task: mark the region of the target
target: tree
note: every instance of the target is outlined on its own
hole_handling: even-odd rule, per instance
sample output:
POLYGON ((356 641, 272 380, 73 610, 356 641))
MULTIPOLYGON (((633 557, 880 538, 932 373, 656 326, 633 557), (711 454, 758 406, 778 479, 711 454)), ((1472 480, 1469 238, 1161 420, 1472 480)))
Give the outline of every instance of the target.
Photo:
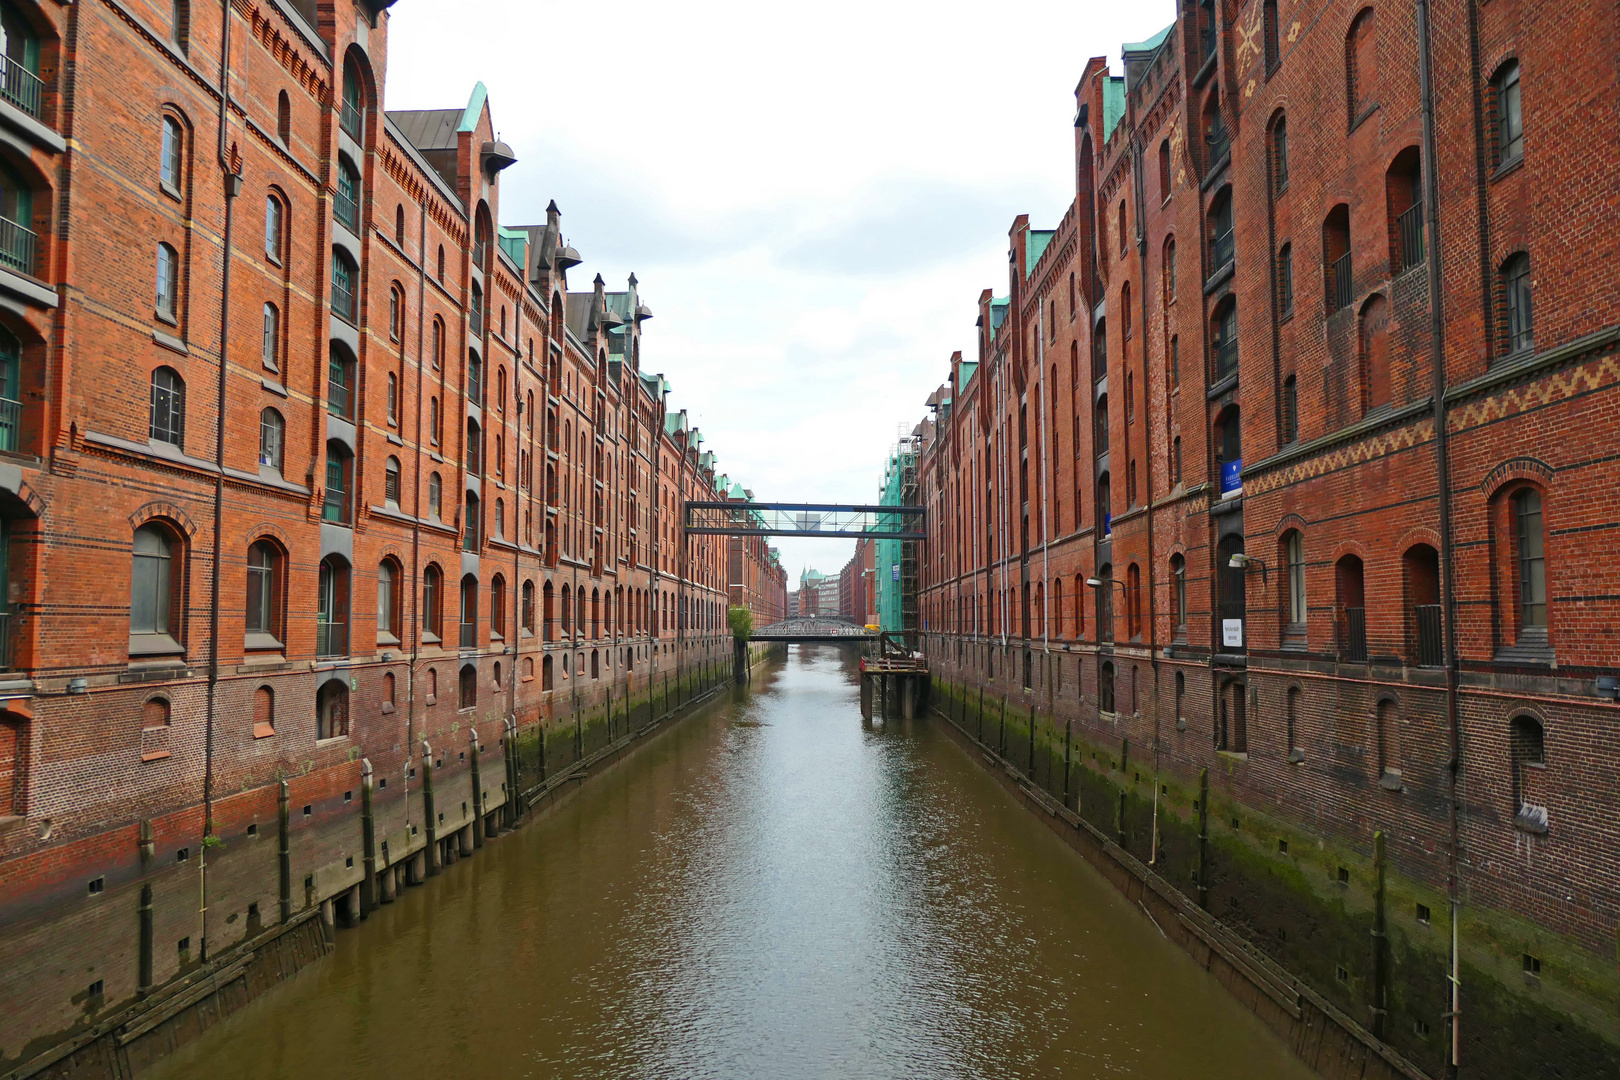
POLYGON ((753 627, 752 614, 746 607, 738 606, 733 606, 728 609, 727 621, 735 639, 745 643, 751 636, 753 627))

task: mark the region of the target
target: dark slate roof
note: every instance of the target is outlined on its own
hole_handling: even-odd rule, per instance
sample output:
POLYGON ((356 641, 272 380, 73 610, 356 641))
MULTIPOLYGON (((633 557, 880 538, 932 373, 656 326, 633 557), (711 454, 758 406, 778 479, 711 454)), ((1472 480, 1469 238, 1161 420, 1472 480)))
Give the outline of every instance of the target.
POLYGON ((565 297, 567 327, 582 343, 588 335, 591 323, 592 306, 596 295, 591 292, 570 292, 565 297))
POLYGON ((422 151, 453 150, 457 148, 457 131, 463 115, 463 109, 390 111, 386 114, 401 131, 414 147, 422 151))

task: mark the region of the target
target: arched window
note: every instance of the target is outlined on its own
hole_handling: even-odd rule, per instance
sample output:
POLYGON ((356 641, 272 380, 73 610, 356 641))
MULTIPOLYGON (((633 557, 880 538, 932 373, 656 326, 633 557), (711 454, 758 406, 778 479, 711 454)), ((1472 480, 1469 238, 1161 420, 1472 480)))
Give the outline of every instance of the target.
POLYGON ((478 601, 479 585, 476 575, 468 574, 461 579, 460 596, 459 645, 463 648, 472 648, 478 646, 478 601))
POLYGON ((254 693, 254 712, 253 737, 257 739, 272 736, 275 732, 274 691, 269 685, 257 687, 254 693))
POLYGON ((176 249, 166 243, 161 242, 157 245, 156 264, 155 309, 159 317, 171 323, 178 320, 179 259, 176 249))
POLYGON ((438 446, 442 440, 442 418, 438 396, 431 396, 429 400, 429 433, 430 443, 434 446, 438 446))
POLYGON ((1229 131, 1225 123, 1218 90, 1212 89, 1206 101, 1202 117, 1202 130, 1207 149, 1206 161, 1209 171, 1218 166, 1230 153, 1231 145, 1229 131))
POLYGON ((441 243, 438 247, 437 253, 436 276, 442 283, 445 276, 445 249, 441 243))
POLYGON ((481 506, 477 495, 468 491, 465 496, 465 519, 463 523, 463 550, 476 553, 481 548, 481 506))
POLYGON ((1500 307, 1499 325, 1503 351, 1509 355, 1531 350, 1534 346, 1534 329, 1532 299, 1532 284, 1529 258, 1523 251, 1510 256, 1503 264, 1499 273, 1500 307))
POLYGON ((470 417, 467 422, 466 433, 466 464, 468 475, 477 476, 480 470, 481 433, 478 423, 470 417))
POLYGON ((1100 664, 1098 683, 1098 704, 1099 712, 1110 716, 1115 713, 1115 669, 1113 663, 1109 661, 1105 661, 1100 664))
POLYGON ((346 446, 338 440, 332 438, 326 445, 325 491, 322 510, 322 521, 346 525, 352 523, 352 500, 353 458, 346 446))
POLYGON ((1386 174, 1386 199, 1388 215, 1396 226, 1390 233, 1390 263, 1392 275, 1398 275, 1425 262, 1424 204, 1422 195, 1421 156, 1419 148, 1413 145, 1401 151, 1393 160, 1386 174))
POLYGON ((337 170, 337 187, 334 202, 334 212, 338 222, 353 232, 359 232, 359 204, 361 196, 361 181, 359 172, 346 156, 340 155, 337 170))
POLYGON ((142 731, 150 731, 166 729, 172 724, 172 704, 167 698, 159 696, 151 698, 144 702, 142 710, 142 731))
POLYGON ((505 618, 505 581, 502 575, 497 574, 493 579, 491 585, 490 627, 492 638, 498 637, 504 639, 507 629, 505 618))
POLYGON ((443 361, 445 340, 445 330, 443 320, 435 315, 432 328, 432 365, 434 370, 440 370, 443 361))
POLYGON ((1377 104, 1378 79, 1374 11, 1368 7, 1358 15, 1351 26, 1346 45, 1347 96, 1351 127, 1363 119, 1377 104))
POLYGON ((1286 117, 1279 114, 1273 123, 1271 135, 1271 173, 1274 194, 1279 195, 1288 188, 1289 179, 1288 136, 1286 117))
POLYGON ((1288 531, 1283 537, 1282 548, 1283 559, 1286 570, 1283 582, 1283 619, 1285 626, 1285 636, 1299 638, 1298 644, 1303 645, 1308 613, 1306 595, 1305 556, 1303 536, 1297 529, 1288 531))
POLYGON ((281 259, 283 230, 284 226, 284 212, 281 200, 272 194, 266 198, 265 219, 265 235, 264 240, 266 257, 279 264, 281 259))
POLYGON ((284 147, 290 144, 291 126, 291 116, 290 99, 287 91, 281 90, 278 96, 277 123, 277 134, 284 147))
POLYGON ((352 325, 357 322, 356 293, 358 277, 356 268, 348 253, 334 247, 332 259, 332 292, 331 309, 334 315, 352 325))
POLYGON ((1374 294, 1362 307, 1358 337, 1359 343, 1363 410, 1390 404, 1392 396, 1388 333, 1389 321, 1388 306, 1382 295, 1374 294))
POLYGON ((1285 319, 1293 315, 1294 295, 1291 244, 1285 242, 1278 250, 1276 269, 1276 278, 1278 309, 1279 318, 1285 319))
MULTIPOLYGON (((469 292, 469 308, 468 313, 469 329, 474 336, 481 336, 483 332, 483 291, 477 282, 473 282, 469 292)), ((481 395, 470 395, 477 401, 481 401, 481 395)))
POLYGON ((1186 598, 1186 567, 1184 557, 1178 554, 1171 557, 1170 566, 1172 585, 1172 625, 1175 639, 1184 639, 1186 632, 1187 615, 1186 598))
POLYGON ((1224 752, 1242 754, 1247 753, 1246 708, 1246 684, 1237 680, 1231 680, 1222 685, 1218 702, 1217 743, 1216 749, 1224 752))
POLYGON ((403 335, 405 314, 404 299, 401 288, 395 283, 390 289, 389 324, 390 337, 392 341, 400 341, 403 335))
POLYGON ((552 690, 554 686, 554 664, 552 655, 547 655, 542 658, 541 669, 542 690, 552 690))
POLYGON ((466 391, 469 402, 476 405, 481 405, 483 401, 482 366, 481 361, 477 353, 469 350, 467 361, 467 378, 466 391))
POLYGON ((327 409, 329 413, 342 419, 353 419, 356 391, 355 362, 344 347, 334 342, 329 349, 329 361, 327 379, 327 409))
POLYGON ((396 677, 392 672, 386 672, 383 677, 383 683, 382 704, 384 712, 391 711, 395 704, 396 677))
POLYGON ((1350 225, 1348 204, 1338 204, 1330 211, 1323 224, 1323 253, 1326 296, 1326 309, 1330 314, 1350 305, 1353 295, 1350 225))
POLYGON ((1166 239, 1164 244, 1162 274, 1164 283, 1164 298, 1166 303, 1174 302, 1177 296, 1177 280, 1176 243, 1173 236, 1166 239))
POLYGON ((321 686, 317 695, 317 740, 348 737, 349 733, 349 692, 347 676, 330 679, 321 686))
POLYGON ((348 618, 350 607, 350 566, 342 557, 334 554, 323 559, 319 566, 317 598, 316 651, 318 656, 345 656, 349 653, 348 618))
POLYGON ((1158 146, 1158 168, 1159 190, 1161 202, 1167 202, 1172 195, 1172 178, 1170 141, 1166 137, 1158 146))
POLYGON ((179 374, 173 369, 167 366, 156 368, 151 377, 149 438, 153 441, 170 444, 178 448, 183 448, 185 400, 185 385, 179 374))
POLYGON ((1227 187, 1218 192, 1210 206, 1209 218, 1210 240, 1210 265, 1213 271, 1223 268, 1235 258, 1233 205, 1231 188, 1227 187))
POLYGON ((1534 716, 1520 715, 1511 720, 1509 737, 1514 823, 1517 828, 1541 834, 1547 832, 1548 812, 1542 792, 1544 775, 1547 766, 1543 725, 1534 716))
POLYGON ((434 471, 429 477, 429 512, 431 519, 440 520, 442 516, 442 481, 440 475, 434 471))
POLYGON ((1214 378, 1218 381, 1238 372, 1238 344, 1236 306, 1236 298, 1228 294, 1216 307, 1211 323, 1211 349, 1214 361, 1214 378))
POLYGON ((1335 601, 1338 642, 1343 660, 1353 663, 1366 663, 1368 654, 1367 646, 1364 574, 1363 562, 1357 555, 1346 554, 1335 563, 1335 601))
POLYGON ((600 660, 599 651, 593 649, 590 654, 590 675, 592 679, 598 679, 600 676, 600 660))
POLYGON ((280 473, 283 468, 284 442, 284 419, 276 409, 267 406, 261 413, 260 436, 258 462, 260 467, 280 473))
POLYGON ((1412 545, 1402 556, 1402 576, 1405 625, 1409 662, 1421 667, 1438 667, 1443 663, 1442 632, 1439 581, 1439 559, 1437 550, 1429 544, 1412 545))
POLYGON ((1111 480, 1110 473, 1105 470, 1098 477, 1096 484, 1096 499, 1097 513, 1101 520, 1102 532, 1104 537, 1111 535, 1111 480))
POLYGON ((437 565, 429 564, 423 574, 422 626, 424 639, 430 638, 435 642, 439 641, 442 629, 443 577, 437 565))
POLYGON ((278 548, 268 540, 259 540, 248 549, 245 616, 246 647, 250 649, 280 647, 281 554, 278 548))
POLYGON ((274 372, 279 372, 279 343, 280 339, 279 326, 279 312, 275 304, 266 302, 263 306, 262 317, 262 339, 261 360, 263 367, 274 372))
POLYGON ((1098 321, 1093 333, 1092 341, 1093 347, 1093 380, 1100 380, 1107 376, 1107 347, 1106 318, 1098 321))
POLYGON ((136 530, 133 539, 133 559, 130 613, 130 654, 135 655, 181 652, 178 637, 181 590, 173 570, 178 545, 173 534, 162 524, 150 523, 136 530))
POLYGON ((534 585, 532 581, 524 581, 521 588, 521 606, 520 610, 521 630, 526 633, 532 635, 535 629, 535 606, 534 585))
POLYGON ((542 599, 541 622, 543 640, 548 641, 553 640, 555 633, 554 621, 556 616, 555 607, 555 590, 552 582, 547 580, 542 587, 542 599))
POLYGON ((397 245, 403 247, 405 240, 405 229, 406 221, 404 208, 402 204, 397 204, 396 206, 394 238, 397 245))
POLYGON ((1128 567, 1127 574, 1126 595, 1128 632, 1131 640, 1139 640, 1142 634, 1141 617, 1141 590, 1140 571, 1138 565, 1134 563, 1128 567))
POLYGON ((358 142, 363 142, 364 136, 366 103, 361 75, 352 59, 344 63, 340 122, 342 129, 358 142))
POLYGON ((477 701, 477 668, 471 664, 466 664, 461 667, 459 675, 459 692, 458 709, 470 709, 476 707, 477 701))
POLYGON ((400 474, 400 462, 396 456, 390 455, 385 462, 384 493, 385 503, 397 506, 400 500, 401 479, 400 474))
POLYGON ((183 163, 184 143, 183 131, 179 120, 172 116, 164 116, 161 126, 160 166, 160 183, 178 197, 180 193, 183 163))
POLYGON ((1519 63, 1511 61, 1502 66, 1492 79, 1489 104, 1491 121, 1495 129, 1494 152, 1494 164, 1499 168, 1514 163, 1523 156, 1524 136, 1519 63))
POLYGON ((399 602, 398 589, 403 576, 400 566, 392 559, 385 559, 379 564, 377 583, 377 638, 379 644, 399 644, 401 631, 400 618, 402 606, 399 602))
POLYGON ((562 631, 565 636, 571 636, 573 632, 572 605, 572 594, 569 585, 564 585, 562 590, 561 623, 562 631))
POLYGON ((494 688, 500 690, 502 683, 502 667, 501 662, 497 661, 492 664, 492 680, 494 688))
POLYGON ((389 372, 387 376, 386 391, 386 418, 389 426, 398 426, 399 418, 399 387, 398 376, 393 372, 389 372))
POLYGON ((1514 550, 1518 591, 1519 625, 1524 630, 1535 631, 1544 636, 1548 627, 1546 569, 1544 551, 1544 529, 1541 492, 1534 488, 1526 487, 1514 494, 1511 499, 1514 527, 1514 550))
POLYGON ((1219 480, 1219 492, 1222 498, 1241 493, 1242 448, 1241 427, 1241 417, 1238 405, 1232 405, 1221 412, 1217 417, 1212 434, 1219 480))

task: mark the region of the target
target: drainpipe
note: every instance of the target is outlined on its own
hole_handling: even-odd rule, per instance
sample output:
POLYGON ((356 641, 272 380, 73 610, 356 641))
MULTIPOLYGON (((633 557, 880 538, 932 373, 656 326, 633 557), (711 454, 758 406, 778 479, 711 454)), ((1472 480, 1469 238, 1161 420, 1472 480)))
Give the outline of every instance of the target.
POLYGON ((207 962, 207 842, 213 835, 212 803, 214 774, 214 738, 219 670, 220 603, 220 569, 222 561, 223 475, 225 452, 225 430, 234 201, 241 191, 242 178, 230 161, 227 131, 230 89, 231 4, 225 0, 222 4, 222 39, 218 126, 218 157, 224 181, 225 208, 223 230, 218 367, 212 543, 213 570, 210 591, 210 617, 204 791, 204 840, 199 860, 201 932, 199 958, 207 962))
MULTIPOLYGON (((418 389, 414 440, 415 450, 415 494, 412 513, 412 557, 411 578, 415 603, 420 604, 422 577, 420 554, 422 507, 421 483, 423 402, 427 378, 423 369, 425 329, 425 294, 427 239, 427 216, 425 199, 419 207, 418 310, 417 385, 418 389)), ((416 704, 415 678, 420 660, 423 612, 418 611, 411 630, 411 657, 407 672, 407 716, 406 747, 415 746, 414 723, 416 704)), ((407 751, 402 762, 405 817, 405 835, 409 846, 411 805, 409 795, 410 755, 407 751)), ((442 613, 444 580, 442 574, 438 599, 442 613)))
POLYGON ((1422 108, 1423 174, 1426 225, 1428 232, 1428 284, 1431 310, 1430 329, 1434 439, 1441 555, 1440 562, 1442 581, 1449 776, 1447 879, 1451 926, 1450 949, 1450 999, 1451 1041, 1447 1075, 1455 1078, 1460 1064, 1460 969, 1458 921, 1460 915, 1458 802, 1461 783, 1458 656, 1453 563, 1453 544, 1449 487, 1449 462, 1445 404, 1444 319, 1442 306, 1435 123, 1429 7, 1427 0, 1416 0, 1422 108))

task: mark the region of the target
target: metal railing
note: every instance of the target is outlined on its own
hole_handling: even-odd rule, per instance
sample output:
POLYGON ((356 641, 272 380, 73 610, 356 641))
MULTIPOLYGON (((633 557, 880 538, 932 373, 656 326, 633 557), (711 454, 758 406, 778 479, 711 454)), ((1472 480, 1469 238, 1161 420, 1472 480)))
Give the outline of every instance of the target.
POLYGON ((1400 273, 1425 261, 1425 246, 1423 208, 1423 202, 1419 200, 1397 217, 1397 226, 1399 231, 1401 264, 1396 273, 1400 273))
POLYGON ((20 445, 22 402, 8 399, 0 399, 0 451, 13 452, 17 451, 20 445))
POLYGON ((1230 228, 1225 232, 1215 237, 1212 242, 1211 265, 1212 273, 1223 268, 1233 260, 1235 248, 1234 238, 1235 230, 1230 228))
POLYGON ((348 641, 346 623, 339 621, 316 621, 316 654, 321 657, 346 655, 348 650, 348 641))
POLYGON ((1229 134, 1218 112, 1212 121, 1206 137, 1209 147, 1209 162, 1212 166, 1220 162, 1230 151, 1231 143, 1229 134))
POLYGON ((335 279, 332 288, 332 310, 335 315, 351 324, 355 322, 356 298, 352 286, 346 285, 335 279))
POLYGON ((340 123, 345 132, 358 141, 363 140, 364 122, 364 109, 345 99, 342 103, 340 113, 340 123))
POLYGON ((351 392, 348 386, 340 383, 329 381, 327 407, 330 414, 346 419, 351 416, 351 392))
POLYGON ((22 225, 5 217, 0 217, 0 263, 30 275, 34 273, 37 245, 37 235, 22 225))
POLYGON ((337 220, 352 232, 358 233, 359 211, 357 200, 345 192, 339 187, 335 193, 334 202, 334 210, 337 220))
POLYGON ((479 241, 475 243, 472 254, 472 261, 474 266, 481 270, 486 270, 486 259, 487 247, 485 241, 479 241))
POLYGON ((1417 640, 1417 665, 1423 667, 1439 667, 1443 665, 1441 605, 1415 605, 1417 640))
POLYGON ((1353 663, 1366 663, 1368 656, 1365 615, 1365 607, 1345 607, 1344 612, 1344 620, 1341 626, 1341 646, 1344 660, 1353 663))
POLYGON ((1347 252, 1329 264, 1328 297, 1328 311, 1337 311, 1350 305, 1352 297, 1351 254, 1347 252))
POLYGON ((469 328, 472 335, 477 336, 481 336, 483 331, 483 317, 481 309, 477 307, 473 307, 469 309, 469 328))
POLYGON ((41 118, 44 81, 12 57, 0 56, 0 96, 36 119, 41 118))

